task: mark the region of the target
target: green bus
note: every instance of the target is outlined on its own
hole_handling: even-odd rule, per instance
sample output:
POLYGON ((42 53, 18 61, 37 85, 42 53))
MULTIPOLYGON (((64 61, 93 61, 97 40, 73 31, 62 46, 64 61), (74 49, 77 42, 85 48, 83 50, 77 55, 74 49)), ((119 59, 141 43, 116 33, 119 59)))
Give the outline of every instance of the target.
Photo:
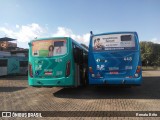
POLYGON ((30 86, 39 87, 52 87, 56 86, 65 87, 75 87, 88 84, 87 83, 87 78, 88 70, 87 72, 88 64, 88 50, 84 47, 71 38, 69 37, 54 37, 50 38, 44 38, 32 40, 29 44, 29 62, 28 81, 30 86))

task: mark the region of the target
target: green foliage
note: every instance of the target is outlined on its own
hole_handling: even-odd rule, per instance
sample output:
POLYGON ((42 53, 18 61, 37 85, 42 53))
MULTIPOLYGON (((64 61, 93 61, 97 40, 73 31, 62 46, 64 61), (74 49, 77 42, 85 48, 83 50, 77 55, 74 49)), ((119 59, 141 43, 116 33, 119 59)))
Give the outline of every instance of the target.
POLYGON ((160 66, 160 44, 156 44, 151 42, 142 41, 144 42, 140 42, 141 52, 142 65, 147 66, 160 66))

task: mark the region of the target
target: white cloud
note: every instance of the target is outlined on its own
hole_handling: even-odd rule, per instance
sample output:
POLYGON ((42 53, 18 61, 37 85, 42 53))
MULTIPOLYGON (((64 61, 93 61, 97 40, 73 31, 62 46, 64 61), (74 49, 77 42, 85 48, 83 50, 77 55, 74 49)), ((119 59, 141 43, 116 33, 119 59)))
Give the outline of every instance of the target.
POLYGON ((87 46, 89 44, 89 40, 90 34, 88 33, 82 35, 78 35, 74 34, 72 30, 64 27, 58 27, 57 30, 57 32, 53 34, 53 37, 59 37, 57 36, 66 37, 70 37, 77 41, 77 42, 86 44, 87 46))
POLYGON ((152 38, 150 41, 154 43, 156 43, 160 44, 160 40, 159 40, 156 38, 152 38))
POLYGON ((19 28, 21 26, 17 25, 16 24, 16 28, 19 28))
POLYGON ((32 24, 24 25, 15 25, 15 29, 10 27, 0 27, 0 33, 5 35, 5 36, 17 39, 18 48, 19 47, 23 47, 28 48, 28 44, 27 44, 28 42, 36 37, 38 38, 43 37, 49 36, 48 37, 52 36, 56 37, 54 36, 70 37, 77 41, 77 42, 86 44, 87 46, 89 42, 89 40, 90 34, 88 33, 82 35, 78 35, 74 34, 72 30, 64 27, 59 27, 57 28, 57 32, 54 33, 49 35, 48 33, 50 33, 48 28, 40 26, 39 24, 33 23, 32 24))
MULTIPOLYGON (((0 25, 0 34, 9 37, 17 39, 17 43, 19 47, 22 47, 27 48, 28 46, 28 42, 36 37, 40 38, 41 37, 47 37, 45 36, 51 37, 49 36, 57 37, 61 36, 62 37, 70 37, 77 41, 77 42, 87 44, 85 45, 89 45, 89 39, 90 35, 91 34, 87 33, 80 35, 74 33, 71 29, 63 27, 58 27, 56 32, 52 34, 50 32, 47 24, 43 27, 36 23, 34 23, 26 25, 18 25, 18 24, 13 28, 14 27, 9 27, 9 24, 7 23, 5 23, 5 27, 1 27, 0 25)), ((160 39, 157 39, 156 37, 154 38, 146 41, 149 41, 160 44, 160 39)))
POLYGON ((149 40, 140 40, 143 41, 151 42, 155 43, 160 44, 160 38, 159 41, 156 37, 154 38, 153 38, 149 40))
POLYGON ((45 29, 38 24, 34 23, 26 25, 19 26, 21 25, 17 25, 15 26, 16 28, 16 32, 15 30, 8 27, 0 27, 0 32, 4 34, 5 36, 17 39, 18 48, 19 47, 29 48, 28 47, 28 42, 36 37, 42 37, 45 33, 46 32, 45 29))
POLYGON ((17 25, 16 24, 16 28, 19 30, 16 32, 13 30, 8 28, 2 27, 0 27, 0 31, 2 32, 8 37, 16 38, 18 41, 19 42, 27 42, 35 38, 35 37, 39 37, 43 35, 45 32, 44 28, 43 28, 39 25, 35 23, 31 23, 33 24, 25 25, 21 25, 23 26, 17 25))

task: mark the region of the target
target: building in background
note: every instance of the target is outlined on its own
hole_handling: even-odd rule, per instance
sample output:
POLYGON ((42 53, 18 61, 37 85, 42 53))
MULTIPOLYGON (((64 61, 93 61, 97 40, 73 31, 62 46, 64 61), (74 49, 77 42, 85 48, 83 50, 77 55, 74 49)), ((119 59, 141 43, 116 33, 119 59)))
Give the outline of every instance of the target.
POLYGON ((1 38, 0 39, 0 76, 9 75, 18 74, 22 74, 27 75, 28 71, 28 49, 21 48, 17 47, 16 39, 5 37, 1 38))
POLYGON ((2 37, 4 38, 0 38, 0 56, 17 56, 28 57, 28 49, 21 48, 17 47, 17 43, 15 41, 17 40, 12 38, 6 37, 2 37))

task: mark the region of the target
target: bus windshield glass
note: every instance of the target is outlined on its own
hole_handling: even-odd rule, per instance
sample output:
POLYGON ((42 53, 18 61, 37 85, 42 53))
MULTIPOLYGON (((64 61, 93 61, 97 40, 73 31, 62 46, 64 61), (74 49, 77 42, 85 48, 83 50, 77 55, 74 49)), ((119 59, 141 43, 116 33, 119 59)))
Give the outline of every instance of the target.
POLYGON ((134 35, 132 34, 110 34, 108 35, 104 35, 94 36, 92 39, 92 41, 93 51, 99 52, 97 51, 103 51, 118 50, 135 50, 135 42, 134 35))
POLYGON ((32 56, 39 57, 49 57, 56 56, 65 55, 67 52, 67 47, 66 42, 68 42, 64 39, 59 39, 57 40, 39 40, 32 42, 32 56))

